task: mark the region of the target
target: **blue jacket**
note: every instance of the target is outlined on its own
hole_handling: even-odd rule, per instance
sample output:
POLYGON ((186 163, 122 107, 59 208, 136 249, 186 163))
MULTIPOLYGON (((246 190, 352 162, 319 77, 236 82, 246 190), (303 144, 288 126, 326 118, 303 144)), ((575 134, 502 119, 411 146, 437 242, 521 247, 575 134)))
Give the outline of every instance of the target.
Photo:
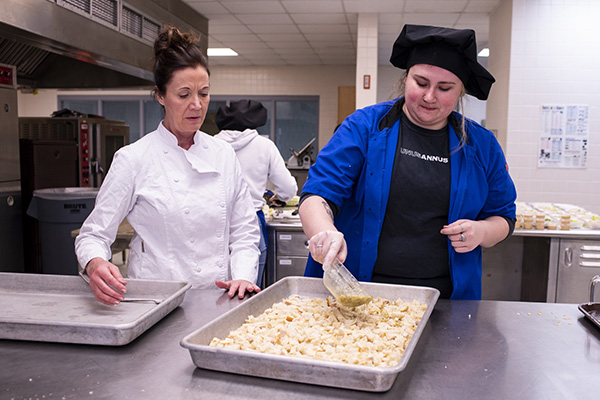
MULTIPOLYGON (((340 210, 334 221, 336 228, 344 234, 348 248, 348 255, 344 265, 361 281, 370 281, 377 256, 378 243, 383 223, 390 190, 391 179, 398 140, 402 98, 360 109, 348 116, 327 144, 319 153, 316 163, 311 168, 302 192, 315 194, 329 200, 339 206, 340 210)), ((451 123, 449 129, 450 143, 451 185, 449 217, 448 223, 461 219, 481 220, 491 216, 515 217, 516 190, 508 171, 508 166, 501 147, 492 133, 473 121, 467 119, 468 143, 459 148, 459 139, 451 123)), ((481 246, 468 253, 456 253, 448 240, 449 265, 454 288, 451 299, 480 299, 482 262, 481 246)), ((322 266, 309 257, 305 276, 322 277, 322 266)), ((461 118, 458 113, 453 113, 455 117, 461 118)))

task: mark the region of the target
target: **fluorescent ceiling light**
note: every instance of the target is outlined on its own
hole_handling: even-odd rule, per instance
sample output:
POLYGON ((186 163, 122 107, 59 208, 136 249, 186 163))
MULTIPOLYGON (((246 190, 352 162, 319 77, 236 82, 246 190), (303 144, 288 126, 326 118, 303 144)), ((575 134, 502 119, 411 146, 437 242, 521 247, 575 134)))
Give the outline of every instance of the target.
POLYGON ((239 54, 230 48, 208 48, 207 52, 208 56, 236 56, 239 54))
POLYGON ((489 48, 483 48, 478 54, 479 57, 489 57, 489 48))

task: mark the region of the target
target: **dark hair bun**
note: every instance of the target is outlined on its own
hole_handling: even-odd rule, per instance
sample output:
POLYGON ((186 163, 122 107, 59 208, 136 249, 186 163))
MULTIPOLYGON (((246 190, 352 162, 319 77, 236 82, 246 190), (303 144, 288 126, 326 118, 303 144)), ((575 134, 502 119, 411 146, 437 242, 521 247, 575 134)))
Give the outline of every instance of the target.
POLYGON ((155 42, 154 45, 155 60, 159 60, 164 52, 174 51, 177 52, 183 52, 192 46, 198 46, 199 38, 193 33, 182 33, 177 27, 168 26, 160 33, 155 42))
POLYGON ((200 39, 194 32, 184 33, 177 28, 172 26, 166 26, 159 34, 154 43, 154 71, 155 83, 158 93, 165 93, 166 87, 172 76, 175 71, 189 67, 194 68, 201 66, 209 72, 207 59, 199 45, 200 39))

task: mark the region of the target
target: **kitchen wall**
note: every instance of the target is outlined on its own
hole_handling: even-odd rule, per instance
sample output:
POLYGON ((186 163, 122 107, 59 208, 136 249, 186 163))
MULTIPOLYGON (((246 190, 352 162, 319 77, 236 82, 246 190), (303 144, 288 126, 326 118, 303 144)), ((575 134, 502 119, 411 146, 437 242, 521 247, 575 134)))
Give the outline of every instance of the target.
POLYGON ((592 0, 554 1, 542 0, 505 0, 490 18, 490 69, 496 78, 509 84, 501 94, 507 102, 491 100, 488 104, 488 118, 491 122, 493 113, 506 114, 506 151, 511 173, 517 187, 519 201, 544 201, 576 204, 600 214, 600 75, 596 66, 600 64, 597 37, 597 17, 600 13, 600 2, 592 0), (580 105, 589 105, 589 148, 586 168, 573 169, 555 168, 541 168, 537 167, 540 132, 540 106, 553 104, 580 105), (493 59, 496 51, 501 55, 501 59, 493 59), (507 40, 493 40, 501 37, 507 40))
MULTIPOLYGON (((282 67, 231 67, 219 66, 211 69, 211 94, 216 95, 314 95, 319 96, 319 148, 326 144, 337 124, 338 86, 353 86, 355 82, 355 70, 354 66, 282 67)), ((92 90, 80 91, 40 90, 37 94, 25 93, 19 93, 19 116, 48 116, 57 109, 57 95, 66 94, 74 95, 79 94, 86 95, 96 93, 92 90)), ((140 91, 103 91, 102 94, 115 94, 128 95, 140 91)), ((147 89, 142 93, 148 93, 147 89)))
POLYGON ((338 86, 353 86, 355 82, 355 66, 317 66, 295 67, 230 67, 220 66, 211 69, 211 93, 221 95, 233 94, 242 95, 319 95, 319 148, 323 147, 331 137, 333 131, 337 124, 338 86))
POLYGON ((41 89, 33 93, 26 93, 18 92, 18 105, 19 117, 47 117, 57 110, 57 95, 58 91, 55 89, 41 89))

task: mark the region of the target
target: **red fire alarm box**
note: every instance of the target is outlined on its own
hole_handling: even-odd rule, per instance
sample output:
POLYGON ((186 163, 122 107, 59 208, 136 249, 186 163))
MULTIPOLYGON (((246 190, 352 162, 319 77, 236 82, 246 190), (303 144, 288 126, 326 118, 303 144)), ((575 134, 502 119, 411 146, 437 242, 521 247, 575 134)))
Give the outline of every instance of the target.
POLYGON ((363 78, 363 89, 370 89, 371 80, 371 76, 369 75, 364 75, 363 78))

